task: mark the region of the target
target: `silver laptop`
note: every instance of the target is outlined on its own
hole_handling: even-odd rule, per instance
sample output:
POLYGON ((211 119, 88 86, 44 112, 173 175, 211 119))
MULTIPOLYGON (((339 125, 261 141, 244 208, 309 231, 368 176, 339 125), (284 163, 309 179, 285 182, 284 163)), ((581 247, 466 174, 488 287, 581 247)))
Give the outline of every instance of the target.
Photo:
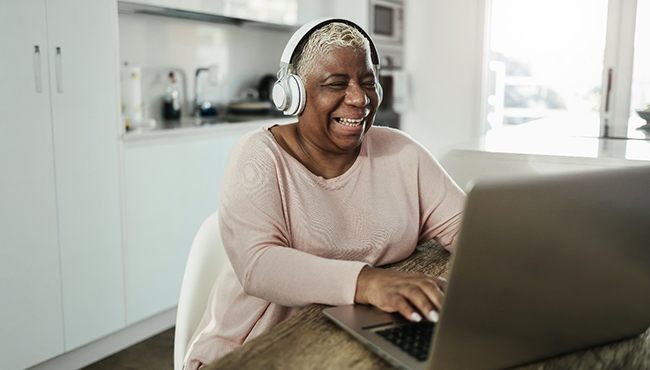
POLYGON ((484 182, 476 185, 469 193, 456 251, 453 255, 447 291, 438 323, 412 323, 363 304, 325 308, 324 314, 394 365, 410 369, 494 369, 514 366, 641 334, 650 326, 650 166, 502 181, 484 182))

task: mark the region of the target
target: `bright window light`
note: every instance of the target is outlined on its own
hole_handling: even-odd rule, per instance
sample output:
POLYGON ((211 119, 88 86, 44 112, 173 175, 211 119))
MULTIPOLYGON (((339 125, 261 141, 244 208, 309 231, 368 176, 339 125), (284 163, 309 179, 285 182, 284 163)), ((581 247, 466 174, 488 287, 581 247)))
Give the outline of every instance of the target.
POLYGON ((527 130, 544 135, 577 136, 599 136, 601 89, 607 23, 608 0, 492 0, 489 28, 488 75, 486 109, 488 130, 507 130, 517 127, 517 131, 527 130))

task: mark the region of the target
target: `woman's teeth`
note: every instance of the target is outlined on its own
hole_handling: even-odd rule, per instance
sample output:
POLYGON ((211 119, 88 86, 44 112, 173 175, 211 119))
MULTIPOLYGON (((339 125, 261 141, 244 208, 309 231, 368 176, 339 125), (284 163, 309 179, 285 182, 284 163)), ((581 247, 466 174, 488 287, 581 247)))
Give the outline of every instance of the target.
POLYGON ((357 119, 341 118, 337 118, 337 121, 341 124, 352 127, 360 125, 364 119, 364 118, 357 119))

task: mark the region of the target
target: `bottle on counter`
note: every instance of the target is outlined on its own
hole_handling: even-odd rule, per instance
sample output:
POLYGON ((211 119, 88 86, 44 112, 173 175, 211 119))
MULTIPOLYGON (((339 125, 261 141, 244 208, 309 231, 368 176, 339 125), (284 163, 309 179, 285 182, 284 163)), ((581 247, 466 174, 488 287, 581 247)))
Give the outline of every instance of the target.
POLYGON ((141 89, 141 71, 139 66, 131 66, 125 62, 121 70, 121 107, 123 122, 127 131, 135 129, 140 127, 143 121, 143 101, 141 89))
POLYGON ((164 120, 172 121, 179 120, 181 116, 181 100, 180 93, 178 87, 176 76, 174 72, 170 71, 168 75, 168 85, 165 92, 163 99, 162 112, 162 116, 164 120))

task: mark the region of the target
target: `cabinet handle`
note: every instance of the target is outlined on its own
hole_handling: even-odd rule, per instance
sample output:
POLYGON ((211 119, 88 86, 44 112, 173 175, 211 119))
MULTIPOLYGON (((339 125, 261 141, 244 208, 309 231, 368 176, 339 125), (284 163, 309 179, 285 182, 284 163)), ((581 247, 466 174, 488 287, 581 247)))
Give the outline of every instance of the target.
POLYGON ((62 54, 61 47, 57 46, 55 50, 55 60, 56 80, 57 92, 60 94, 64 93, 63 92, 62 69, 62 54))
POLYGON ((42 93, 42 87, 41 64, 41 54, 39 45, 34 45, 33 59, 34 77, 35 89, 36 93, 42 93))

